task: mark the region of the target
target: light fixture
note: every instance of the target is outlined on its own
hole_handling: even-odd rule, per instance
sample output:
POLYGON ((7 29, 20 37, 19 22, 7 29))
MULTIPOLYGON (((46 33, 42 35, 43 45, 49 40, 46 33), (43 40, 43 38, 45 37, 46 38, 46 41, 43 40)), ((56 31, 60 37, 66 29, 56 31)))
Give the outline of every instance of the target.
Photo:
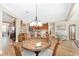
POLYGON ((36 15, 35 20, 30 23, 30 26, 34 26, 37 27, 42 26, 42 22, 40 22, 37 18, 37 2, 36 4, 36 15))
POLYGON ((42 26, 42 21, 41 23, 38 19, 37 21, 37 17, 35 20, 30 23, 30 26, 36 26, 34 27, 42 26))

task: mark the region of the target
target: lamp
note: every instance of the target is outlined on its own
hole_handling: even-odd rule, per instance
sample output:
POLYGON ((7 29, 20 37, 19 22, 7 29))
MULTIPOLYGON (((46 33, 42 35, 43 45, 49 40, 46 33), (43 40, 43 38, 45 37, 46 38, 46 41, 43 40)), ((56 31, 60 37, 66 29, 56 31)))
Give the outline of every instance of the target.
POLYGON ((36 15, 35 20, 30 23, 30 26, 36 26, 34 27, 42 26, 42 22, 40 22, 37 18, 37 2, 36 4, 36 15))

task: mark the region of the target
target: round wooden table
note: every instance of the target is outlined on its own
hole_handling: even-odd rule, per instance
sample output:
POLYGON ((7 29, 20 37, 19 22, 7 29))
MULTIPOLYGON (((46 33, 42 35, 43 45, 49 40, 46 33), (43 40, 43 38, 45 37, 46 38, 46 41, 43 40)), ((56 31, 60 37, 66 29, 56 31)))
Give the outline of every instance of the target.
POLYGON ((36 56, 38 56, 38 55, 41 50, 45 50, 45 49, 50 47, 51 45, 51 44, 50 40, 44 39, 40 39, 42 38, 38 39, 40 38, 32 38, 34 39, 30 39, 23 41, 23 43, 22 47, 25 49, 35 52, 36 56))

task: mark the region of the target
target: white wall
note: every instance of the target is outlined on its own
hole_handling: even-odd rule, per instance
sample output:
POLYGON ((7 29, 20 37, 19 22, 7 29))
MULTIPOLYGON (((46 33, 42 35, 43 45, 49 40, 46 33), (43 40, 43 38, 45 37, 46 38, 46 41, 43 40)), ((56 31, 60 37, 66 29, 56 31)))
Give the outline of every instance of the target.
POLYGON ((17 19, 16 20, 16 42, 18 42, 18 37, 21 30, 21 20, 17 19))
POLYGON ((2 9, 0 4, 0 54, 2 54, 2 9))
POLYGON ((76 40, 79 40, 79 4, 75 4, 74 8, 73 9, 71 14, 69 15, 71 16, 68 20, 70 21, 67 21, 67 25, 70 26, 68 25, 75 24, 76 26, 76 40))
POLYGON ((68 24, 64 21, 57 21, 59 22, 55 22, 55 35, 61 39, 64 39, 62 40, 67 39, 67 33, 68 35, 67 28, 68 30, 67 25, 68 24))

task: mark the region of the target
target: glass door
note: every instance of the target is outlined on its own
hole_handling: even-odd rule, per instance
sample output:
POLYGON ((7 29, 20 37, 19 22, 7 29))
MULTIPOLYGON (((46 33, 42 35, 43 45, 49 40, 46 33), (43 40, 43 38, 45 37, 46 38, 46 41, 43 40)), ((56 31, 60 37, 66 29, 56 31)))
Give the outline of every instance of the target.
POLYGON ((74 24, 70 25, 69 26, 69 39, 74 40, 76 39, 76 25, 74 24))

